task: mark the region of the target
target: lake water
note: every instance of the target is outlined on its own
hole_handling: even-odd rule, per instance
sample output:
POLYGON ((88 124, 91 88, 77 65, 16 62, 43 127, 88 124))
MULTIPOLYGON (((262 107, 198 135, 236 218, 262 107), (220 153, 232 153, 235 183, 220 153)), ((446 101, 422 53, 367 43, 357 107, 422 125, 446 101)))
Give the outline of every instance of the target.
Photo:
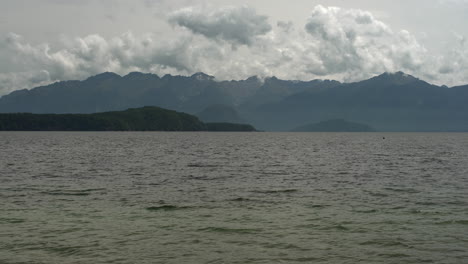
POLYGON ((110 133, 45 133, 35 132, 15 133, 7 132, 0 135, 0 263, 322 263, 468 263, 468 134, 446 133, 110 133))

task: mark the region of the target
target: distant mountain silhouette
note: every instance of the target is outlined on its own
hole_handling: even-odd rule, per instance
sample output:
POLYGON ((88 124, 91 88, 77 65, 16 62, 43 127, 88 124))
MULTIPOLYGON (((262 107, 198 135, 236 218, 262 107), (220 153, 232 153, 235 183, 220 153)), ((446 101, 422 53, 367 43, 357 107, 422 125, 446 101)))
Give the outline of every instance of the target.
POLYGON ((310 89, 320 89, 340 84, 335 81, 313 81, 309 82, 283 81, 273 77, 262 80, 257 77, 252 77, 245 80, 216 82, 213 77, 200 72, 189 77, 166 75, 161 78, 157 75, 134 72, 122 77, 116 74, 106 72, 89 78, 83 81, 64 81, 28 90, 18 90, 0 98, 0 112, 64 113, 90 113, 106 111, 122 110, 130 108, 151 105, 192 113, 197 113, 212 105, 233 105, 245 108, 254 108, 262 104, 277 101, 287 96, 310 89))
POLYGON ((241 118, 236 110, 232 107, 224 105, 222 105, 216 104, 218 105, 213 105, 209 106, 202 111, 196 114, 203 122, 219 122, 240 123, 245 123, 245 121, 241 118))
POLYGON ((342 119, 368 124, 380 131, 468 131, 468 85, 451 88, 433 85, 403 72, 385 73, 363 81, 352 83, 343 83, 328 80, 296 81, 281 80, 275 77, 261 79, 255 76, 245 80, 233 81, 216 81, 215 77, 202 73, 197 73, 191 76, 178 76, 166 75, 162 77, 152 74, 133 72, 123 77, 113 73, 103 73, 89 78, 83 81, 64 81, 28 90, 15 91, 0 98, 0 112, 7 113, 21 112, 42 113, 90 113, 122 110, 151 105, 199 115, 206 119, 210 113, 219 117, 219 122, 223 122, 237 116, 263 130, 279 130, 286 131, 306 123, 315 123, 323 120, 342 119), (237 112, 229 117, 229 109, 214 111, 209 109, 214 105, 229 106, 237 112))
POLYGON ((217 123, 203 123, 196 117, 188 114, 160 108, 158 107, 144 107, 118 111, 89 114, 44 114, 16 113, 0 114, 0 131, 105 131, 256 131, 253 126, 245 124, 217 123))
POLYGON ((301 124, 309 122, 318 122, 322 120, 342 118, 368 124, 380 131, 468 131, 468 86, 464 86, 451 88, 435 86, 402 72, 392 73, 386 73, 364 81, 354 83, 344 84, 317 92, 302 92, 286 97, 279 101, 260 106, 250 117, 250 122, 261 128, 276 130, 281 130, 286 127, 293 128, 301 124))
POLYGON ((318 123, 310 124, 293 129, 292 131, 297 132, 371 132, 375 131, 373 128, 365 124, 356 123, 347 121, 343 119, 335 119, 323 121, 318 123))

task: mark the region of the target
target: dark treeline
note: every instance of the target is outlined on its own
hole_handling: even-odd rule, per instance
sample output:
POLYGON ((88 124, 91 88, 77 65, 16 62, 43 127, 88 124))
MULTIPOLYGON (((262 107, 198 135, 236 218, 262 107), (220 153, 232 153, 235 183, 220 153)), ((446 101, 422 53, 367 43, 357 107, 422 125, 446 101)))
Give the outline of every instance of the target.
POLYGON ((255 131, 256 129, 252 126, 248 124, 225 123, 224 123, 206 123, 206 129, 209 131, 217 131, 221 132, 226 131, 255 131))
POLYGON ((89 114, 42 114, 20 113, 0 114, 0 130, 7 131, 256 131, 251 125, 220 123, 213 124, 201 122, 197 117, 184 113, 156 107, 132 108, 124 111, 118 111, 89 114))

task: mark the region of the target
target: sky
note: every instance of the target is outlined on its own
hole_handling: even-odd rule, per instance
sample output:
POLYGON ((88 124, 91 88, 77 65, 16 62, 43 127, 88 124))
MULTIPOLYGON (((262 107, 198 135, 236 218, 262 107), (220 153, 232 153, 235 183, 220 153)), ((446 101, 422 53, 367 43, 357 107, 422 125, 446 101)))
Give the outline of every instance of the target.
POLYGON ((468 0, 297 0, 211 0, 0 0, 0 96, 15 90, 35 87, 63 80, 81 80, 93 75, 108 71, 124 75, 133 71, 149 72, 157 74, 190 75, 197 72, 203 72, 215 76, 217 80, 245 79, 251 76, 267 77, 271 76, 291 80, 331 79, 347 82, 359 81, 386 72, 402 71, 434 84, 452 86, 468 84, 468 0))

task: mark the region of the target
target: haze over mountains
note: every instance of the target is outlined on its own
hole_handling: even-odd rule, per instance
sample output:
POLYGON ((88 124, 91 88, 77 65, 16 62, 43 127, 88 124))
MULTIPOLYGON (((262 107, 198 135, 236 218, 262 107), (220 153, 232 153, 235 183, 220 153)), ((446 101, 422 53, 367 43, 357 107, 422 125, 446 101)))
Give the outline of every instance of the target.
POLYGON ((281 80, 274 77, 263 79, 255 77, 237 81, 216 81, 215 77, 202 73, 197 73, 189 77, 166 75, 162 77, 152 74, 133 72, 123 77, 113 73, 103 73, 89 78, 83 81, 64 81, 28 90, 15 91, 0 98, 0 112, 6 113, 19 112, 42 113, 90 113, 121 110, 145 106, 156 106, 198 115, 203 119, 211 119, 217 122, 243 121, 263 130, 288 131, 299 126, 331 119, 340 119, 367 124, 379 131, 468 131, 468 85, 456 87, 436 86, 402 72, 392 73, 385 73, 367 80, 353 83, 343 83, 328 80, 296 81, 281 80))
POLYGON ((351 122, 341 119, 335 119, 323 121, 318 123, 310 124, 296 128, 291 131, 295 132, 376 132, 373 128, 367 125, 358 123, 351 122))

